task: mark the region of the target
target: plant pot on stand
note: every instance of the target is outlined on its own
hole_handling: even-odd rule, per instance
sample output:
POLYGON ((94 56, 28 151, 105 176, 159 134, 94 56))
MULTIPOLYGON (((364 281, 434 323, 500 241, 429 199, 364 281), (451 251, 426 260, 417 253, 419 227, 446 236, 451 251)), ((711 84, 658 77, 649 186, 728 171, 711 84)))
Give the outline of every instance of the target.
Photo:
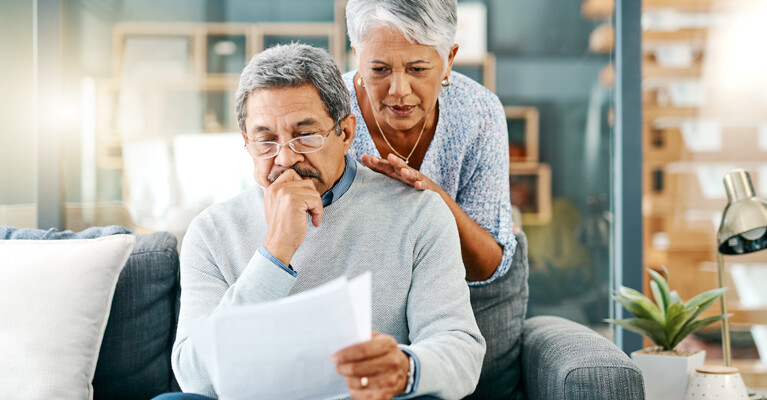
POLYGON ((624 306, 635 317, 621 320, 606 320, 609 322, 647 337, 655 343, 657 347, 640 350, 632 353, 631 357, 642 371, 645 384, 646 400, 680 400, 684 398, 688 381, 698 367, 702 366, 705 360, 705 351, 686 351, 674 350, 680 341, 692 333, 724 318, 730 315, 721 315, 705 318, 697 319, 698 315, 710 306, 725 293, 726 288, 713 289, 695 296, 686 303, 682 302, 676 291, 670 291, 666 278, 656 271, 648 270, 651 277, 650 286, 654 300, 631 288, 622 287, 611 297, 624 306))
POLYGON ((664 351, 660 348, 648 348, 631 353, 631 357, 641 370, 645 384, 646 400, 679 400, 684 398, 688 382, 697 368, 703 366, 706 354, 704 350, 690 351, 664 351))

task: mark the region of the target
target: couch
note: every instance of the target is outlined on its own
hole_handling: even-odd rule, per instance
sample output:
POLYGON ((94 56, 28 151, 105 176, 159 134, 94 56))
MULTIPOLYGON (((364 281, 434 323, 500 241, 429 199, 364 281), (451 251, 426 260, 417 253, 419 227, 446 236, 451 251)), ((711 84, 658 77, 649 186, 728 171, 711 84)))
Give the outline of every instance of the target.
MULTIPOLYGON (((93 382, 95 399, 148 399, 157 394, 179 390, 171 370, 170 359, 178 315, 179 295, 179 266, 176 237, 166 232, 136 235, 136 244, 118 280, 93 382)), ((491 398, 510 391, 493 390, 521 380, 520 388, 507 396, 532 400, 555 399, 644 399, 644 388, 640 370, 626 355, 611 342, 586 327, 559 317, 541 316, 531 318, 519 323, 520 335, 512 329, 495 337, 488 337, 488 346, 497 346, 506 335, 516 335, 520 340, 519 354, 508 354, 520 360, 513 368, 501 368, 488 360, 483 367, 482 386, 474 398, 491 398)), ((123 227, 111 226, 90 228, 78 233, 67 231, 24 229, 0 227, 0 239, 26 239, 59 240, 98 237, 129 232, 123 227)), ((522 276, 526 279, 526 243, 523 235, 518 237, 518 258, 514 262, 525 271, 522 276)), ((491 290, 472 290, 472 300, 493 294, 491 290)), ((496 306, 500 307, 506 302, 499 296, 496 306)), ((486 314, 495 318, 503 317, 496 312, 486 314)), ((477 320, 481 328, 489 321, 477 320)))

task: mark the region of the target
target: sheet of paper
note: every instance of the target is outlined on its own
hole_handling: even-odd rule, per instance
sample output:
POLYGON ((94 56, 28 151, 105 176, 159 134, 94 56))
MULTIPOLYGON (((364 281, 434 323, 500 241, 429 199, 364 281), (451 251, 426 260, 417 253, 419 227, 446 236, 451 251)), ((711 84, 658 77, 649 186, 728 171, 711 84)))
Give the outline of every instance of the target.
POLYGON ((192 340, 210 376, 218 397, 224 400, 257 399, 317 399, 339 397, 347 393, 345 381, 336 371, 331 359, 332 354, 343 348, 369 339, 371 334, 371 278, 369 272, 350 281, 340 278, 314 289, 271 302, 226 309, 203 321, 192 331, 192 340))

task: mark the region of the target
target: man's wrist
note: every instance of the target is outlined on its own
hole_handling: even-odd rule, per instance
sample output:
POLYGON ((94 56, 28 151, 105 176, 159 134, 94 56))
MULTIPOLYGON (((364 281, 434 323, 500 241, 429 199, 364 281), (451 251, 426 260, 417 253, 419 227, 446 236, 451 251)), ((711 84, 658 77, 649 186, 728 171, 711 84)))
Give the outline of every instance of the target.
POLYGON ((263 247, 271 254, 286 266, 290 265, 291 259, 295 252, 284 248, 284 246, 279 246, 279 240, 271 240, 268 238, 263 242, 263 247))
POLYGON ((404 354, 408 357, 409 367, 407 374, 407 380, 405 388, 402 394, 407 395, 411 393, 413 389, 414 384, 415 368, 415 361, 413 357, 407 353, 404 354))

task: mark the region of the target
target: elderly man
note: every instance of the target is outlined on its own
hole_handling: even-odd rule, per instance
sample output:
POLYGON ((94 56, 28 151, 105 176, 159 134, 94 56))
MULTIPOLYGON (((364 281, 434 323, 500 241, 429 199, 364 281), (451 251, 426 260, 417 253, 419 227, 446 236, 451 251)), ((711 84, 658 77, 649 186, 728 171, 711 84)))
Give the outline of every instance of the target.
POLYGON ((474 319, 464 278, 457 227, 448 208, 435 193, 417 190, 365 168, 347 155, 355 133, 356 119, 350 112, 350 98, 335 63, 325 51, 305 45, 294 44, 273 47, 255 56, 243 71, 237 94, 236 112, 246 148, 254 162, 254 176, 257 184, 231 200, 209 207, 192 222, 185 237, 181 254, 181 305, 178 330, 171 361, 182 390, 215 397, 213 387, 188 332, 189 325, 224 308, 277 299, 315 287, 341 276, 353 277, 370 270, 373 277, 372 295, 373 339, 341 350, 333 357, 338 373, 344 376, 352 399, 434 396, 441 398, 461 398, 471 393, 478 381, 485 345, 474 319))

